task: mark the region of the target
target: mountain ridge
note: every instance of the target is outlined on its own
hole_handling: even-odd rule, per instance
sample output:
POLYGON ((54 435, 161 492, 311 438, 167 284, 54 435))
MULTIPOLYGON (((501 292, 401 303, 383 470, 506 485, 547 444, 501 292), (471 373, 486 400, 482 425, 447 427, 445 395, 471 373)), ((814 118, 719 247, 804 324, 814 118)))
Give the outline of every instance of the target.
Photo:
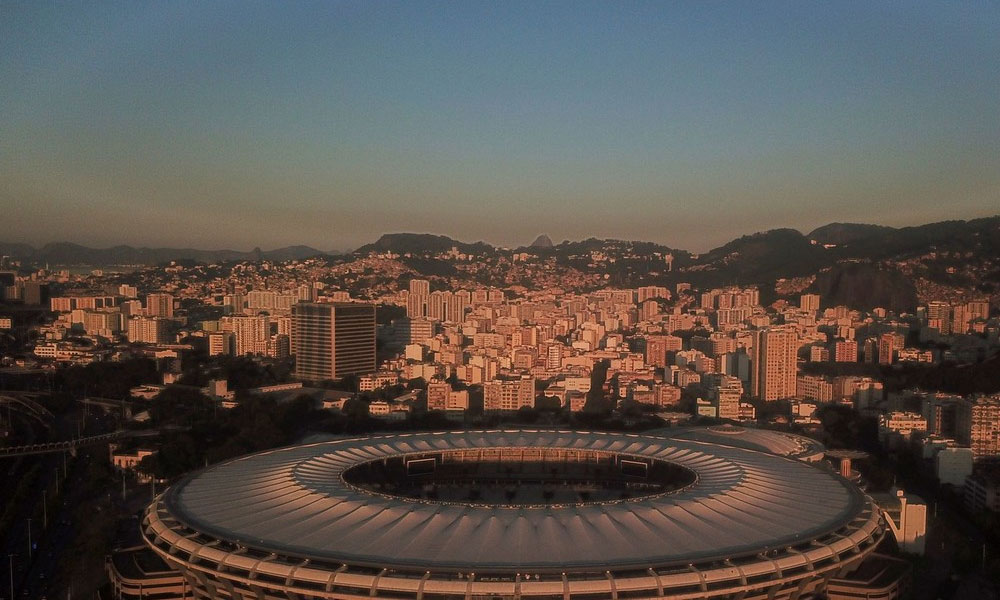
POLYGON ((434 234, 401 232, 402 233, 384 233, 377 241, 362 246, 354 251, 354 255, 362 255, 374 252, 389 252, 400 254, 427 252, 444 253, 454 248, 463 253, 490 252, 496 251, 496 247, 481 241, 472 243, 462 242, 447 236, 434 234))
POLYGON ((265 259, 274 261, 295 260, 332 254, 308 246, 296 245, 265 251, 257 249, 250 251, 239 251, 227 249, 205 250, 190 248, 156 248, 119 245, 103 248, 93 248, 70 242, 52 242, 37 248, 27 244, 0 242, 0 254, 37 264, 104 266, 117 265, 153 265, 180 260, 192 260, 211 263, 216 262, 265 259))
MULTIPOLYGON (((790 228, 779 228, 742 236, 704 253, 698 254, 652 242, 590 238, 577 241, 566 240, 553 246, 533 244, 519 249, 545 254, 580 252, 610 244, 630 244, 639 251, 673 252, 683 262, 699 265, 702 272, 726 269, 739 271, 738 280, 752 281, 762 278, 794 276, 828 266, 833 262, 846 259, 881 260, 894 256, 931 251, 941 245, 963 251, 980 251, 1000 253, 1000 219, 999 215, 980 219, 944 221, 900 228, 880 225, 836 222, 819 227, 806 234, 790 228)), ((176 260, 212 262, 268 259, 273 261, 300 260, 315 256, 337 256, 337 252, 325 252, 309 246, 295 245, 265 251, 205 250, 190 248, 156 248, 119 245, 106 248, 92 248, 70 242, 52 242, 36 248, 28 244, 0 242, 0 254, 36 264, 91 265, 153 265, 176 260)), ((349 253, 358 256, 373 252, 407 254, 446 253, 454 249, 467 254, 494 254, 503 248, 480 241, 468 243, 443 235, 401 232, 384 234, 377 240, 349 253)))

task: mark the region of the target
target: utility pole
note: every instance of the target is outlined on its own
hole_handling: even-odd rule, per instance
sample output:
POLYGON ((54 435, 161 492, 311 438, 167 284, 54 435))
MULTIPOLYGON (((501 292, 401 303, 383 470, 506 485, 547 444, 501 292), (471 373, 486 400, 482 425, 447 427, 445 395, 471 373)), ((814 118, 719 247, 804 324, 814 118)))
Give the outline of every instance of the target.
POLYGON ((28 559, 30 563, 32 553, 31 532, 31 518, 27 518, 27 526, 28 542, 27 546, 28 552, 28 559))
POLYGON ((11 600, 14 600, 14 595, 13 572, 13 558, 14 554, 8 554, 9 562, 10 584, 10 596, 11 600))

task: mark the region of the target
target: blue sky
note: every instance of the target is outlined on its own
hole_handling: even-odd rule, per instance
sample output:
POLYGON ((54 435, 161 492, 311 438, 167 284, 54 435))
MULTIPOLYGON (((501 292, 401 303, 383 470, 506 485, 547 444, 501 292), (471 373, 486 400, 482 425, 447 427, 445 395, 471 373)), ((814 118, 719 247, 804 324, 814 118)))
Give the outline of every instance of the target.
POLYGON ((250 248, 304 243, 323 249, 346 249, 371 241, 383 232, 418 231, 517 246, 547 232, 555 241, 595 236, 651 240, 700 252, 744 233, 786 226, 806 231, 834 220, 900 225, 1000 214, 1000 3, 742 2, 639 3, 575 2, 178 2, 26 3, 0 1, 0 206, 5 214, 4 241, 250 248))

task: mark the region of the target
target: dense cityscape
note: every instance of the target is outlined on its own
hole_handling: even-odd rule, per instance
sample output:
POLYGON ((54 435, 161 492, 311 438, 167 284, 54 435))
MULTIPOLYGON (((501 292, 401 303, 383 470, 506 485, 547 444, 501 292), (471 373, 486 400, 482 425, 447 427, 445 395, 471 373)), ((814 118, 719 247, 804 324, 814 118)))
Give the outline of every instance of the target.
MULTIPOLYGON (((876 497, 904 559, 885 559, 894 591, 969 586, 983 594, 1000 568, 996 511, 1000 510, 1000 375, 999 262, 1000 218, 895 231, 895 235, 923 240, 901 252, 886 231, 876 232, 884 257, 874 257, 865 227, 822 228, 802 238, 831 264, 810 275, 781 264, 782 277, 750 283, 738 263, 751 248, 758 263, 784 251, 781 231, 743 237, 717 253, 728 263, 705 269, 706 258, 649 244, 608 240, 554 245, 543 235, 530 246, 508 249, 398 233, 348 255, 204 262, 184 257, 154 265, 40 266, 30 257, 3 256, 3 452, 8 479, 2 532, 15 588, 30 594, 103 591, 109 597, 187 597, 182 576, 142 543, 136 518, 153 495, 192 472, 245 454, 298 442, 396 431, 593 430, 703 437, 725 430, 731 440, 751 430, 826 448, 809 459, 824 461, 876 497), (903 270, 917 275, 909 298, 893 290, 880 307, 872 290, 903 270), (955 227, 966 228, 972 251, 953 250, 955 227), (818 285, 834 270, 845 270, 825 296, 818 285), (739 285, 712 285, 731 277, 739 285), (870 255, 859 261, 854 247, 870 255)), ((844 599, 867 583, 844 575, 838 581, 844 599)), ((781 444, 764 437, 763 446, 780 453, 781 444)))
POLYGON ((572 1, 216 0, 189 2, 0 0, 0 600, 1000 600, 1000 5, 990 1, 884 3, 572 1))

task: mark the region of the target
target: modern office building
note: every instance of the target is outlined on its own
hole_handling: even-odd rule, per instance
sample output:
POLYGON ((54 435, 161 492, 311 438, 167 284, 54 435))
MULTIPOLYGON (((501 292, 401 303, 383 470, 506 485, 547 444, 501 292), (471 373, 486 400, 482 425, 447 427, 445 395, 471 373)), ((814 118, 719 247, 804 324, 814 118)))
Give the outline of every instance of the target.
POLYGON ((341 378, 347 375, 359 375, 376 371, 376 321, 374 305, 362 303, 300 303, 292 306, 292 321, 291 350, 295 357, 295 374, 297 378, 316 381, 341 378))
POLYGON ((396 332, 396 340, 400 345, 413 344, 424 344, 435 335, 435 322, 426 318, 413 318, 407 317, 396 320, 394 324, 396 332))
POLYGON ((447 600, 467 598, 569 600, 680 598, 717 599, 865 598, 865 590, 877 585, 882 598, 900 598, 905 571, 874 552, 888 532, 884 516, 869 496, 830 469, 777 455, 730 446, 636 434, 532 430, 528 429, 398 434, 348 439, 278 449, 229 461, 188 476, 160 495, 146 511, 141 530, 148 546, 182 574, 199 599, 266 598, 447 600))

